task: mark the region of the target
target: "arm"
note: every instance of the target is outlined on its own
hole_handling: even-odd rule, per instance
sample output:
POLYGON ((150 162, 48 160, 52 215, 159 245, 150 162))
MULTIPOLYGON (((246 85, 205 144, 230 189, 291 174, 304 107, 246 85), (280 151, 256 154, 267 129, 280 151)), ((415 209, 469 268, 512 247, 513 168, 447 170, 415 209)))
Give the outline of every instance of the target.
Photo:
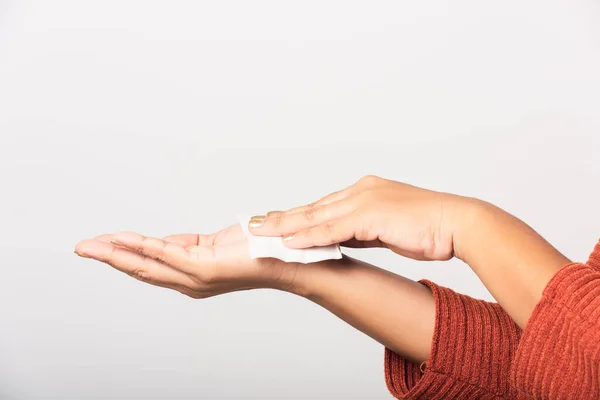
POLYGON ((535 306, 541 298, 544 288, 559 269, 571 262, 534 230, 522 221, 492 204, 473 199, 465 199, 461 205, 461 222, 454 233, 454 255, 468 264, 478 276, 497 301, 520 327, 524 327, 535 306))
POLYGON ((133 233, 105 235, 79 243, 75 249, 78 255, 99 260, 143 282, 176 290, 193 298, 203 298, 245 289, 268 288, 288 291, 304 297, 324 307, 350 324, 386 346, 386 380, 391 393, 400 398, 422 398, 445 399, 449 393, 478 397, 483 393, 502 396, 508 393, 508 361, 516 346, 519 331, 497 305, 473 299, 426 281, 417 283, 349 257, 312 264, 284 263, 275 259, 250 260, 246 241, 238 224, 212 235, 187 234, 170 236, 164 239, 150 238, 133 233), (503 345, 490 348, 484 338, 503 345), (420 367, 421 361, 427 361, 425 374, 420 367))
MULTIPOLYGON (((530 227, 512 215, 486 202, 451 194, 431 191, 376 177, 365 177, 353 185, 311 204, 282 212, 275 212, 256 218, 251 227, 255 234, 283 236, 285 244, 293 249, 335 243, 353 247, 385 247, 401 255, 419 260, 446 260, 455 256, 468 263, 504 309, 486 307, 484 302, 473 302, 463 297, 456 302, 451 294, 445 301, 439 301, 440 296, 433 289, 436 308, 436 320, 430 361, 435 373, 443 371, 448 378, 437 385, 459 391, 446 393, 446 399, 465 394, 465 383, 471 384, 470 396, 476 398, 492 398, 506 393, 510 399, 525 396, 562 399, 583 398, 599 398, 600 391, 600 242, 586 264, 571 262, 530 227), (478 354, 477 361, 489 357, 491 364, 478 366, 482 373, 474 378, 464 377, 464 371, 472 368, 463 363, 473 353, 478 354), (518 348, 515 352, 515 338, 521 336, 520 331, 509 333, 514 329, 507 322, 497 323, 508 316, 524 329, 518 348), (445 362, 440 362, 438 347, 444 328, 450 327, 443 349, 446 353, 445 362), (494 371, 497 366, 511 366, 510 387, 506 387, 506 368, 494 371), (448 344, 453 342, 462 344, 465 351, 457 354, 448 344), (489 352, 499 346, 505 350, 501 357, 489 352), (478 336, 477 342, 465 343, 464 338, 478 336), (497 383, 486 381, 491 377, 501 377, 497 383), (493 335, 500 328, 502 341, 493 335)), ((420 390, 410 391, 415 398, 426 397, 420 390)), ((429 378, 426 385, 431 386, 436 382, 429 378)))
POLYGON ((342 319, 386 346, 384 367, 387 386, 391 393, 399 399, 421 398, 443 400, 451 398, 514 399, 522 398, 509 385, 510 363, 516 352, 521 331, 498 304, 477 300, 424 280, 420 284, 349 257, 343 259, 299 266, 291 291, 321 305, 342 319))
POLYGON ((423 189, 411 185, 371 176, 367 176, 348 188, 329 195, 314 203, 283 212, 268 213, 266 217, 258 217, 250 227, 254 234, 272 236, 283 236, 285 244, 293 248, 300 248, 337 243, 352 247, 386 247, 403 256, 415 259, 444 261, 456 256, 470 265, 491 293, 519 326, 523 327, 546 285, 555 272, 570 261, 525 223, 497 207, 477 199, 423 189))
POLYGON ((296 266, 297 274, 293 284, 289 290, 322 306, 346 322, 395 352, 418 364, 429 359, 435 316, 435 310, 432 292, 427 286, 355 259, 345 256, 340 260, 330 260, 317 263, 296 266))
POLYGON ((559 269, 544 288, 541 298, 533 310, 526 324, 511 370, 511 383, 522 392, 530 394, 533 398, 548 399, 600 399, 600 242, 598 242, 586 263, 573 262, 559 269))
POLYGON ((250 260, 248 246, 240 226, 236 225, 212 235, 187 234, 170 236, 163 239, 145 237, 131 232, 102 235, 93 239, 80 242, 75 251, 78 255, 103 262, 143 282, 176 290, 193 298, 203 298, 245 289, 268 288, 287 291, 303 296, 324 307, 353 326, 400 354, 419 363, 427 359, 430 352, 435 310, 431 291, 424 285, 346 256, 340 260, 330 260, 311 264, 287 263, 271 258, 250 260))
MULTIPOLYGON (((600 326, 600 241, 586 264, 570 263, 558 266, 539 293, 540 300, 532 306, 525 330, 521 331, 501 306, 462 295, 428 281, 417 283, 351 258, 298 266, 294 282, 287 289, 319 304, 350 324, 386 346, 385 362, 386 382, 391 393, 399 399, 425 398, 442 400, 452 398, 506 399, 547 398, 557 399, 596 398, 600 395, 599 381, 600 326), (420 363, 426 360, 426 368, 423 373, 420 363)), ((513 240, 520 240, 531 248, 545 246, 544 240, 513 217, 505 215, 509 220, 505 229, 515 229, 527 236, 514 235, 513 240)), ((503 265, 519 279, 530 279, 536 284, 535 272, 530 275, 510 265, 503 265)), ((528 301, 531 295, 527 285, 515 286, 514 295, 528 301)), ((542 274, 546 271, 543 263, 532 264, 531 269, 540 268, 542 274)), ((504 294, 510 300, 510 284, 506 284, 504 294)), ((556 254, 550 253, 548 263, 556 254)), ((491 266, 501 268, 501 264, 491 266)))

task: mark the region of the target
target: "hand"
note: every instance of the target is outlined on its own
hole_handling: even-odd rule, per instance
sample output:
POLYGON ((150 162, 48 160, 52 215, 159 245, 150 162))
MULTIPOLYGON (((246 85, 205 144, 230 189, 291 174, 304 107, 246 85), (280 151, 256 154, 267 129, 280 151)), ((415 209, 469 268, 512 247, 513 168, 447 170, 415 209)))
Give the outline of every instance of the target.
POLYGON ((557 270, 571 262, 532 228, 514 216, 490 203, 476 199, 422 189, 411 185, 371 176, 367 176, 348 188, 329 195, 314 203, 281 212, 273 212, 251 218, 249 230, 255 235, 282 236, 285 245, 295 249, 338 243, 351 247, 386 247, 401 255, 418 260, 447 260, 455 256, 469 265, 492 295, 517 324, 523 327, 542 295, 544 289, 557 270))
POLYGON ((267 236, 283 236, 284 244, 291 248, 304 248, 338 243, 350 247, 386 247, 401 255, 418 260, 448 260, 454 256, 454 235, 458 227, 458 208, 469 201, 464 197, 422 189, 414 186, 373 176, 366 176, 348 188, 329 195, 314 203, 281 212, 271 212, 264 216, 253 217, 248 227, 253 234, 267 236))
POLYGON ((337 260, 328 260, 310 264, 288 263, 272 258, 250 260, 247 243, 239 224, 210 235, 187 234, 169 236, 162 239, 149 238, 130 232, 104 235, 78 243, 75 250, 79 255, 103 262, 143 282, 176 290, 193 298, 203 298, 229 292, 255 288, 272 288, 288 291, 314 301, 391 349, 417 362, 423 362, 430 352, 430 345, 434 324, 435 308, 431 292, 420 284, 357 260, 347 257, 337 260), (412 304, 399 310, 396 304, 412 304))
POLYGON ((185 234, 169 236, 162 239, 145 237, 131 232, 104 235, 78 243, 75 250, 78 255, 103 262, 143 282, 176 290, 193 298, 204 298, 229 292, 257 288, 272 288, 287 290, 292 288, 298 264, 282 262, 273 258, 250 260, 247 243, 240 225, 235 225, 211 235, 185 234))

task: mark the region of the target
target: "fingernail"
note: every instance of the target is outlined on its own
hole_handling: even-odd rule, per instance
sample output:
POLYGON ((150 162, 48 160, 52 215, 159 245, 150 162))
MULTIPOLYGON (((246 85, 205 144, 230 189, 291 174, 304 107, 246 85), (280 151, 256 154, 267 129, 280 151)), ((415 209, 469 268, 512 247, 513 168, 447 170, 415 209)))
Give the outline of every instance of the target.
POLYGON ((282 241, 289 241, 293 239, 294 237, 294 235, 286 235, 288 236, 283 236, 282 239, 282 241))
POLYGON ((270 211, 266 213, 267 217, 278 214, 283 213, 280 211, 270 211))
POLYGON ((266 218, 267 217, 263 215, 260 215, 251 217, 249 223, 249 227, 254 228, 261 226, 265 222, 266 218))
POLYGON ((111 242, 112 244, 118 246, 122 246, 123 248, 124 244, 121 241, 117 240, 113 240, 115 239, 111 240, 111 242))
POLYGON ((91 258, 87 255, 82 253, 80 253, 75 250, 74 253, 79 256, 85 258, 91 258))

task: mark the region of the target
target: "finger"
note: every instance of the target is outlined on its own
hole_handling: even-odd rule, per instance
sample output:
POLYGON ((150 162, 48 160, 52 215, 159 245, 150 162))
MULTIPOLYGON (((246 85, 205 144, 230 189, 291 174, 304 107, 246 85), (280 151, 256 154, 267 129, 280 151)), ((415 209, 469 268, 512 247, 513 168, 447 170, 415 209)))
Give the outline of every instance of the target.
POLYGON ((302 212, 307 208, 315 207, 324 205, 339 201, 349 196, 351 193, 352 186, 346 188, 336 192, 330 194, 324 197, 313 203, 310 203, 306 205, 295 207, 285 211, 275 211, 267 213, 267 216, 279 216, 283 214, 292 214, 302 212))
POLYGON ((170 235, 161 239, 164 241, 178 245, 184 248, 192 246, 210 246, 214 245, 215 238, 216 234, 204 235, 206 234, 176 234, 174 235, 170 235))
MULTIPOLYGON (((247 241, 244 239, 243 241, 214 246, 212 249, 213 253, 212 257, 214 261, 212 269, 209 267, 203 269, 209 280, 217 276, 224 281, 245 279, 254 276, 258 276, 256 266, 251 263, 247 241)), ((191 252, 198 252, 204 249, 192 249, 191 252)), ((201 259, 203 256, 200 252, 197 256, 201 259)))
POLYGON ((382 181, 387 181, 383 178, 370 175, 362 178, 353 184, 343 189, 328 195, 315 202, 311 203, 284 211, 272 211, 267 213, 267 216, 278 216, 282 214, 290 214, 299 212, 303 212, 307 208, 328 204, 342 200, 363 190, 368 189, 381 184, 382 181))
POLYGON ((307 207, 303 211, 291 214, 284 213, 279 215, 268 216, 260 226, 253 226, 253 220, 250 220, 249 229, 253 234, 261 236, 283 236, 295 233, 324 223, 328 221, 335 220, 353 212, 356 207, 356 203, 351 199, 346 199, 321 206, 307 207))
MULTIPOLYGON (((184 248, 192 246, 203 245, 212 245, 213 239, 212 235, 193 234, 182 234, 170 235, 163 238, 164 241, 178 245, 184 248)), ((111 243, 115 238, 115 234, 104 234, 96 237, 93 239, 107 243, 111 243)))
POLYGON ((195 246, 199 244, 203 235, 197 234, 176 234, 174 235, 170 235, 162 238, 164 241, 178 245, 184 248, 191 246, 195 246))
POLYGON ((195 282, 186 275, 167 266, 155 260, 133 252, 124 248, 118 247, 100 240, 87 240, 79 243, 75 248, 76 253, 84 257, 91 258, 105 263, 120 271, 125 273, 141 281, 158 286, 180 289, 185 290, 189 290, 194 287, 195 282))
POLYGON ((185 248, 192 246, 210 246, 234 243, 243 239, 244 239, 244 233, 239 224, 235 224, 215 233, 207 235, 199 234, 187 234, 171 235, 163 238, 163 240, 179 245, 185 248))
POLYGON ((222 245, 234 243, 241 241, 245 239, 245 235, 243 230, 240 224, 236 223, 214 234, 213 245, 222 245))
POLYGON ((286 246, 292 248, 307 248, 315 246, 323 246, 350 241, 352 239, 371 241, 376 239, 376 236, 371 236, 368 232, 362 225, 362 219, 355 214, 350 215, 336 220, 330 220, 318 225, 299 231, 292 236, 284 237, 283 240, 286 246))
POLYGON ((112 234, 103 234, 96 237, 92 239, 107 243, 111 243, 110 242, 112 238, 112 234))
POLYGON ((133 232, 121 232, 113 235, 111 242, 117 246, 121 246, 167 265, 179 271, 186 273, 193 273, 197 268, 193 261, 190 257, 190 253, 184 248, 177 244, 160 239, 151 237, 147 237, 133 232))

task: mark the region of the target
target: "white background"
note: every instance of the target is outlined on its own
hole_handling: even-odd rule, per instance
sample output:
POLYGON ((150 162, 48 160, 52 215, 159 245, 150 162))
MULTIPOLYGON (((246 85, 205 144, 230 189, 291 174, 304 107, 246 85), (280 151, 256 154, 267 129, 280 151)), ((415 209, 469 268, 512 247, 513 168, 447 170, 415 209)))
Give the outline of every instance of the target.
MULTIPOLYGON (((521 217, 572 259, 584 261, 600 234, 600 4, 595 1, 449 1, 445 2, 253 1, 0 1, 0 399, 386 399, 381 346, 308 301, 275 291, 243 292, 200 301, 143 284, 98 263, 76 257, 71 251, 79 240, 109 231, 130 230, 157 236, 190 231, 210 232, 234 223, 237 211, 261 212, 299 205, 351 184, 364 174, 375 174, 421 186, 485 198, 521 217)), ((414 279, 426 277, 478 298, 492 299, 468 268, 455 261, 443 264, 413 262, 379 250, 350 254, 414 279)))

